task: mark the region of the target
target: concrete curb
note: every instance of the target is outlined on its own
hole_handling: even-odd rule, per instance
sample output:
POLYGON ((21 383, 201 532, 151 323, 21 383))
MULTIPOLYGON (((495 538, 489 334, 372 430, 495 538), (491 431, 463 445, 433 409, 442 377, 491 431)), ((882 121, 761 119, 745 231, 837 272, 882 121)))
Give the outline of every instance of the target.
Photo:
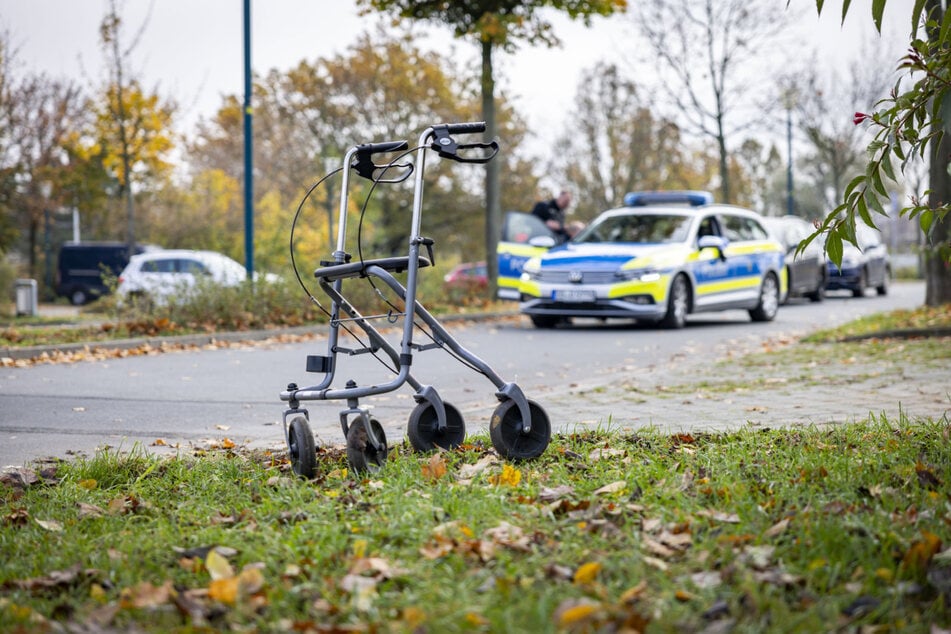
MULTIPOLYGON (((133 338, 104 341, 81 342, 45 345, 0 348, 0 358, 7 358, 15 360, 34 359, 47 355, 76 353, 85 351, 106 350, 124 350, 135 349, 146 345, 157 348, 163 345, 204 346, 220 342, 238 343, 260 341, 283 335, 299 336, 325 334, 329 328, 329 324, 315 324, 313 325, 262 330, 188 334, 184 335, 133 338)), ((518 311, 502 311, 497 312, 466 314, 438 315, 439 322, 450 322, 483 321, 518 316, 518 311)))

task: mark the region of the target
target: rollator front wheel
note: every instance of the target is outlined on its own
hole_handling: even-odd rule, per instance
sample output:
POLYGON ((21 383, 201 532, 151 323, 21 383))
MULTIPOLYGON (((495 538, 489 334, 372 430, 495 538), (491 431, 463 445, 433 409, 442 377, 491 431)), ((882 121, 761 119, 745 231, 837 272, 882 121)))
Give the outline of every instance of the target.
POLYGON ((414 450, 420 452, 429 452, 437 447, 448 450, 460 446, 465 438, 465 426, 463 418, 458 409, 449 403, 445 403, 446 427, 441 432, 438 428, 438 416, 435 408, 430 402, 421 402, 412 412, 409 419, 407 429, 407 436, 414 450))
POLYGON ((308 422, 304 416, 298 416, 291 420, 288 430, 288 451, 293 472, 299 476, 310 479, 314 477, 316 465, 316 450, 314 437, 308 422))
POLYGON ((386 462, 388 451, 385 434, 381 424, 375 419, 369 419, 375 438, 380 442, 380 448, 374 447, 370 442, 369 435, 362 417, 357 417, 348 428, 346 451, 349 463, 354 471, 362 473, 378 471, 386 462))
POLYGON ((514 400, 506 399, 494 411, 490 424, 490 438, 495 449, 503 458, 514 460, 527 460, 539 457, 545 450, 550 442, 551 426, 548 416, 544 409, 534 401, 528 400, 531 419, 531 430, 525 434, 522 418, 518 407, 514 400))

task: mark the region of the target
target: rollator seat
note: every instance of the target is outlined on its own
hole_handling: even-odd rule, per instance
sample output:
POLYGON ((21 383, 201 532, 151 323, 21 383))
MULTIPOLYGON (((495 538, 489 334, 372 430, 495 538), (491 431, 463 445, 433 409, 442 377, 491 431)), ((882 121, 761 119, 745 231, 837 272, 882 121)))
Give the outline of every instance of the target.
MULTIPOLYGON (((354 277, 366 277, 366 268, 376 266, 388 271, 399 273, 408 269, 410 256, 402 256, 400 257, 382 258, 339 264, 319 268, 314 271, 315 277, 331 281, 354 277)), ((423 268, 431 265, 430 259, 419 255, 418 259, 419 267, 423 268)))

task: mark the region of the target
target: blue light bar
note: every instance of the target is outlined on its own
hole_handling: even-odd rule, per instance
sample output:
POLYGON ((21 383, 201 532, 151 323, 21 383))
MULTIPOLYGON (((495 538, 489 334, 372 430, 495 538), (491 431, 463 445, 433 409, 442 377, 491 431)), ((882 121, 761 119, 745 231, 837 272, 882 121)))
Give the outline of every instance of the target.
POLYGON ((681 191, 656 191, 630 192, 625 195, 623 201, 625 206, 672 205, 679 205, 700 206, 714 203, 711 192, 694 190, 683 190, 681 191))

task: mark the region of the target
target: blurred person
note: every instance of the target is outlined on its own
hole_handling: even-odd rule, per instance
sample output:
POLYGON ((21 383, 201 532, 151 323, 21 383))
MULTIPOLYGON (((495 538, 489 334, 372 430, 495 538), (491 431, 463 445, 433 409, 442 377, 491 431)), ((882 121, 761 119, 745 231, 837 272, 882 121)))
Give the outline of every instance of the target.
POLYGON ((542 220, 556 235, 560 242, 563 242, 570 238, 565 221, 566 211, 571 202, 571 193, 566 190, 562 190, 557 197, 547 201, 539 201, 533 207, 531 213, 542 220))

